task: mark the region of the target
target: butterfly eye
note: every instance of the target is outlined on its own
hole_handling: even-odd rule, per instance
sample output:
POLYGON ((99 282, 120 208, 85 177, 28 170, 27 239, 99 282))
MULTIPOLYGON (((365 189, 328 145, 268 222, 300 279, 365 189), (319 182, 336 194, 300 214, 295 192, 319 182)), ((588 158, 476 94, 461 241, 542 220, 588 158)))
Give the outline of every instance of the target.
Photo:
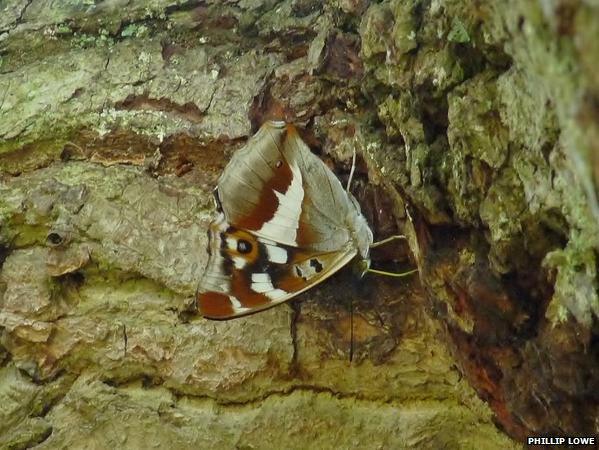
POLYGON ((247 254, 251 252, 252 250, 252 244, 246 240, 242 239, 239 239, 237 243, 237 251, 242 254, 247 254))

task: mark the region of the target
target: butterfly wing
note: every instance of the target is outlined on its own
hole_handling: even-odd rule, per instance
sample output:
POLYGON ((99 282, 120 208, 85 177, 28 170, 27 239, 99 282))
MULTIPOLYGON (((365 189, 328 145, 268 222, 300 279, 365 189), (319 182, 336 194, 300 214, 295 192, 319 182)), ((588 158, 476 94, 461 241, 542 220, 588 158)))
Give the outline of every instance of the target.
POLYGON ((317 253, 282 244, 256 235, 246 230, 235 228, 227 224, 222 213, 210 228, 210 253, 208 265, 200 283, 197 295, 198 307, 204 317, 212 319, 229 319, 254 313, 281 303, 306 290, 330 276, 355 256, 356 250, 317 253))
POLYGON ((288 125, 286 135, 283 143, 284 153, 295 161, 303 178, 303 186, 304 193, 297 233, 297 246, 304 248, 309 248, 318 252, 324 252, 337 250, 349 244, 355 246, 357 238, 369 238, 363 234, 372 234, 359 210, 357 203, 346 191, 332 171, 316 156, 310 150, 300 137, 294 127, 288 125))
POLYGON ((294 127, 281 122, 267 122, 242 150, 238 151, 224 170, 215 192, 220 213, 210 227, 209 262, 199 285, 197 297, 200 312, 207 318, 226 319, 253 313, 283 302, 329 277, 353 258, 360 250, 354 243, 352 232, 361 234, 363 240, 372 241, 370 230, 336 177, 304 144, 294 127), (364 223, 365 230, 352 230, 352 222, 358 216, 364 223))

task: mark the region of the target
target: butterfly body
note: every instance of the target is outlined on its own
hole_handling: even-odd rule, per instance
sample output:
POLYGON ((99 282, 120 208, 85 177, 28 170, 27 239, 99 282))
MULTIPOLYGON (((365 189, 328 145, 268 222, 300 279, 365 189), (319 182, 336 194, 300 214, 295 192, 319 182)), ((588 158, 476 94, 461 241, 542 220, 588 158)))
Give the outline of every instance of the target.
POLYGON ((358 255, 363 260, 367 261, 373 235, 355 199, 344 189, 339 181, 323 162, 311 152, 292 125, 273 121, 265 123, 246 145, 235 154, 221 175, 216 188, 217 216, 209 227, 209 260, 198 287, 197 300, 200 313, 210 319, 227 319, 254 313, 285 301, 326 279, 358 255))

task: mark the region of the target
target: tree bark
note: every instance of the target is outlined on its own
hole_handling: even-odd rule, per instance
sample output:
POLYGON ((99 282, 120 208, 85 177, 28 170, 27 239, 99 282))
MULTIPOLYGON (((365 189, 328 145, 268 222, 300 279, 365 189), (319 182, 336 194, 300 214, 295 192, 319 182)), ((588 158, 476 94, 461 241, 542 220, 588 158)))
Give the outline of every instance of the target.
POLYGON ((0 359, 0 447, 5 448, 251 448, 518 448, 528 435, 599 435, 599 303, 597 282, 599 151, 599 80, 597 76, 599 9, 585 2, 501 2, 365 0, 96 1, 66 2, 8 0, 0 4, 0 359), (267 118, 295 122, 309 146, 347 180, 354 148, 360 154, 354 191, 378 239, 402 231, 409 243, 373 251, 373 264, 396 270, 417 266, 420 276, 395 280, 370 277, 355 283, 349 269, 286 305, 231 322, 209 322, 194 314, 194 291, 206 259, 206 230, 213 213, 211 190, 229 158, 267 118))

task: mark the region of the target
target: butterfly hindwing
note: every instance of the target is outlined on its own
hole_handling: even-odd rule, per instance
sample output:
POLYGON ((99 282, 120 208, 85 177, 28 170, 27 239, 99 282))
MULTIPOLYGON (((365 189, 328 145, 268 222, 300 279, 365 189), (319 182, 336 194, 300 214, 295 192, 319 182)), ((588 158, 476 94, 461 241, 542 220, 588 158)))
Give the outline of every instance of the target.
POLYGON ((313 253, 255 236, 246 230, 237 229, 228 225, 224 222, 215 221, 211 227, 210 236, 210 258, 197 295, 199 310, 205 317, 213 319, 227 319, 253 313, 277 305, 304 291, 327 278, 353 258, 356 252, 341 252, 313 253))

